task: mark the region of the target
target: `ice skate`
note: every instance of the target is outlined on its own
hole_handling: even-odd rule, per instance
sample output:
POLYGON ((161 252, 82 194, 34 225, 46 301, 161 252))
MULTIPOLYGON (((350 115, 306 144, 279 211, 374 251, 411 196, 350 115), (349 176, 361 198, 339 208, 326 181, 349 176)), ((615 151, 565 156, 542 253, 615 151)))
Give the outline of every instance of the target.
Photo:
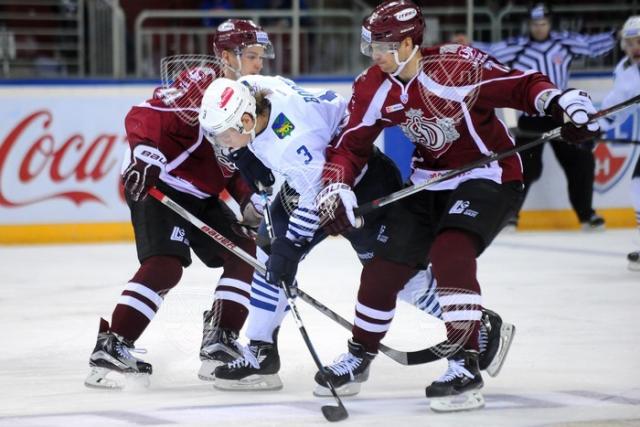
POLYGON ((132 343, 113 333, 109 332, 109 323, 101 318, 99 332, 96 345, 90 357, 89 363, 91 370, 84 383, 88 387, 111 389, 122 389, 128 383, 144 386, 149 386, 149 378, 152 372, 152 365, 134 357, 131 352, 143 353, 147 350, 135 349, 132 343))
POLYGON ((640 251, 635 251, 635 252, 628 253, 627 258, 629 262, 628 266, 629 270, 636 271, 640 271, 640 251))
POLYGON ((274 333, 273 343, 269 343, 261 341, 251 341, 248 346, 242 348, 242 355, 239 355, 236 359, 216 368, 214 374, 216 379, 214 387, 221 390, 244 391, 278 390, 283 387, 282 383, 278 374, 280 367, 280 361, 277 346, 277 329, 274 333))
POLYGON ((366 352, 363 346, 350 339, 348 342, 348 353, 343 354, 336 359, 333 364, 324 367, 327 377, 323 376, 321 372, 317 372, 314 378, 317 384, 313 394, 319 397, 332 396, 330 389, 326 385, 327 378, 331 382, 340 396, 350 396, 358 394, 361 388, 361 384, 367 380, 369 376, 369 366, 376 354, 366 352))
POLYGON ((488 309, 483 309, 479 334, 479 367, 481 371, 485 370, 492 378, 498 375, 505 361, 515 334, 515 326, 502 320, 498 314, 488 309))
POLYGON ((215 325, 213 313, 213 309, 203 312, 204 323, 203 330, 203 337, 199 356, 201 361, 201 366, 198 373, 198 377, 202 380, 207 381, 214 381, 215 377, 214 372, 217 367, 223 364, 231 362, 241 356, 237 349, 236 342, 238 338, 237 332, 219 328, 215 325))
POLYGON ((433 411, 438 412, 453 412, 476 409, 480 408, 484 406, 484 399, 480 391, 483 386, 483 381, 480 372, 478 362, 478 352, 466 350, 461 350, 449 359, 449 363, 448 368, 444 375, 430 385, 426 387, 426 397, 430 399, 430 406, 433 411))
POLYGON ((581 227, 583 231, 605 231, 605 221, 603 217, 595 213, 593 213, 587 221, 581 222, 581 227))

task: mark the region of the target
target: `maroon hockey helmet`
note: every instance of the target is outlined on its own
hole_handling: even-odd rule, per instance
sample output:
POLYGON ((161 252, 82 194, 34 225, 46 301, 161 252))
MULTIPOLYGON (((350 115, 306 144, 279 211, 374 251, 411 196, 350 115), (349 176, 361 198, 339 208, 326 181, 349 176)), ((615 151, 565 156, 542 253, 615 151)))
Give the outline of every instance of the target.
POLYGON ((372 43, 393 43, 398 44, 407 37, 411 38, 414 45, 419 47, 422 43, 425 26, 421 8, 410 0, 394 0, 392 1, 386 1, 376 7, 370 15, 363 20, 361 50, 364 55, 371 56, 372 50, 372 43))
POLYGON ((251 20, 229 19, 219 25, 214 36, 213 46, 215 55, 220 57, 223 50, 230 50, 239 55, 245 47, 257 45, 264 47, 265 51, 262 57, 269 58, 274 58, 274 50, 267 33, 261 27, 257 25, 251 20))

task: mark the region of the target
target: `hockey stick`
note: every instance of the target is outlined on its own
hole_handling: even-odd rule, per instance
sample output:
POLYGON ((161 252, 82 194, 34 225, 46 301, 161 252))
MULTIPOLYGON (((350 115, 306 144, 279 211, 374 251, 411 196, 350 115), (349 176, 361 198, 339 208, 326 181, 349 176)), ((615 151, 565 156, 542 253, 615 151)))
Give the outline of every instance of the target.
MULTIPOLYGON (((295 322, 306 345, 319 371, 324 379, 327 386, 330 390, 338 406, 325 405, 321 407, 322 412, 326 419, 331 422, 336 422, 348 418, 348 413, 333 384, 328 379, 327 373, 312 343, 300 316, 292 294, 290 285, 283 280, 279 283, 285 295, 295 322)), ((264 218, 267 231, 269 238, 272 242, 276 238, 273 228, 268 195, 261 187, 261 193, 264 203, 264 218)))
MULTIPOLYGON (((391 348, 381 343, 379 345, 381 352, 398 363, 406 366, 429 363, 445 358, 456 353, 460 349, 460 345, 451 344, 445 340, 431 347, 420 350, 405 352, 391 348)), ((329 318, 351 332, 353 326, 350 322, 314 298, 298 289, 298 294, 303 300, 329 318)))
MULTIPOLYGON (((149 192, 150 195, 198 228, 214 240, 262 274, 266 273, 265 266, 230 240, 206 224, 156 188, 152 188, 149 192)), ((381 343, 380 350, 394 361, 403 365, 411 365, 429 363, 448 356, 456 351, 457 347, 450 345, 446 340, 434 346, 411 352, 405 352, 388 347, 381 343)), ((351 330, 353 325, 341 316, 299 288, 296 293, 304 301, 345 328, 351 330)))
MULTIPOLYGON (((151 188, 148 194, 168 207, 211 237, 217 242, 240 258, 262 274, 266 273, 265 267, 256 259, 239 247, 233 242, 206 224, 156 188, 151 188)), ((295 321, 312 356, 320 372, 326 377, 326 373, 305 329, 292 296, 289 286, 283 282, 282 286, 295 321)), ((326 382, 338 404, 338 406, 323 405, 321 409, 323 414, 328 421, 335 422, 343 420, 348 417, 348 413, 336 391, 332 383, 328 381, 326 382)), ((271 226, 270 213, 268 207, 268 196, 264 192, 265 202, 265 219, 270 238, 273 238, 273 231, 271 226)))
MULTIPOLYGON (((623 139, 600 137, 602 138, 595 138, 594 143, 618 144, 640 145, 640 141, 636 140, 628 139, 623 139)), ((517 137, 532 138, 536 138, 540 137, 540 133, 522 130, 516 127, 513 127, 508 129, 513 135, 517 137)))
MULTIPOLYGON (((493 153, 490 155, 479 159, 457 169, 451 170, 419 184, 413 185, 366 203, 354 210, 355 216, 361 216, 374 210, 412 195, 421 191, 426 188, 495 161, 498 161, 515 154, 529 149, 544 143, 550 140, 560 137, 562 125, 552 130, 543 133, 541 137, 535 140, 500 153, 493 153)), ((589 123, 640 102, 640 94, 606 109, 601 110, 590 117, 589 123)))

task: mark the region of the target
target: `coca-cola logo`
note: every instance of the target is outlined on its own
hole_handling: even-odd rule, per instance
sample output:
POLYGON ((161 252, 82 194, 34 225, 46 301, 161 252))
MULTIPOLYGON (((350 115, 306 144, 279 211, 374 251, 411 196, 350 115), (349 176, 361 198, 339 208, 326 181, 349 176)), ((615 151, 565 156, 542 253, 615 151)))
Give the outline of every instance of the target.
POLYGON ((0 207, 19 207, 54 199, 66 199, 79 206, 87 201, 107 204, 95 188, 96 183, 113 173, 114 168, 118 168, 123 143, 126 143, 126 138, 118 134, 104 133, 89 137, 81 133, 76 133, 56 139, 51 130, 54 118, 50 110, 42 109, 34 112, 17 122, 16 126, 10 131, 0 145, 0 207), (52 185, 42 185, 43 179, 52 185), (19 184, 17 188, 10 184, 15 182, 19 184))

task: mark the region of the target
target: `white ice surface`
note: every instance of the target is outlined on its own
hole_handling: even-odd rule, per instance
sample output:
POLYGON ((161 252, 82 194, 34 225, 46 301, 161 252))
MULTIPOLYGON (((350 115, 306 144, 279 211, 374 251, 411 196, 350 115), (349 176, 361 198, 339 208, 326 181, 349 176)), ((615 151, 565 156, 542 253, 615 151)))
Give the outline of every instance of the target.
MULTIPOLYGON (((100 315, 108 318, 124 285, 138 267, 133 244, 112 245, 0 247, 0 426, 261 425, 326 425, 319 408, 332 399, 316 399, 311 394, 316 369, 291 318, 286 319, 280 335, 283 390, 275 392, 220 392, 196 378, 202 311, 209 306, 219 271, 206 269, 198 260, 186 271, 180 284, 168 295, 160 311, 136 345, 150 351, 143 357, 155 367, 150 389, 111 392, 87 389, 83 385, 100 315)), ((413 367, 402 367, 381 354, 374 362, 371 377, 358 397, 344 399, 351 418, 342 425, 377 426, 515 426, 640 425, 640 273, 626 270, 625 253, 638 248, 637 233, 629 229, 590 234, 579 232, 549 233, 521 233, 500 236, 479 261, 479 276, 486 306, 495 310, 518 327, 512 350, 498 379, 485 376, 486 409, 458 414, 435 414, 429 410, 423 388, 445 370, 444 361, 413 367)), ((320 245, 302 265, 299 277, 302 289, 351 320, 360 264, 343 239, 332 239, 320 245)), ((416 350, 442 339, 442 327, 411 307, 402 303, 385 343, 396 348, 416 350)), ((301 315, 323 361, 328 362, 346 350, 347 333, 300 300, 301 315)))

